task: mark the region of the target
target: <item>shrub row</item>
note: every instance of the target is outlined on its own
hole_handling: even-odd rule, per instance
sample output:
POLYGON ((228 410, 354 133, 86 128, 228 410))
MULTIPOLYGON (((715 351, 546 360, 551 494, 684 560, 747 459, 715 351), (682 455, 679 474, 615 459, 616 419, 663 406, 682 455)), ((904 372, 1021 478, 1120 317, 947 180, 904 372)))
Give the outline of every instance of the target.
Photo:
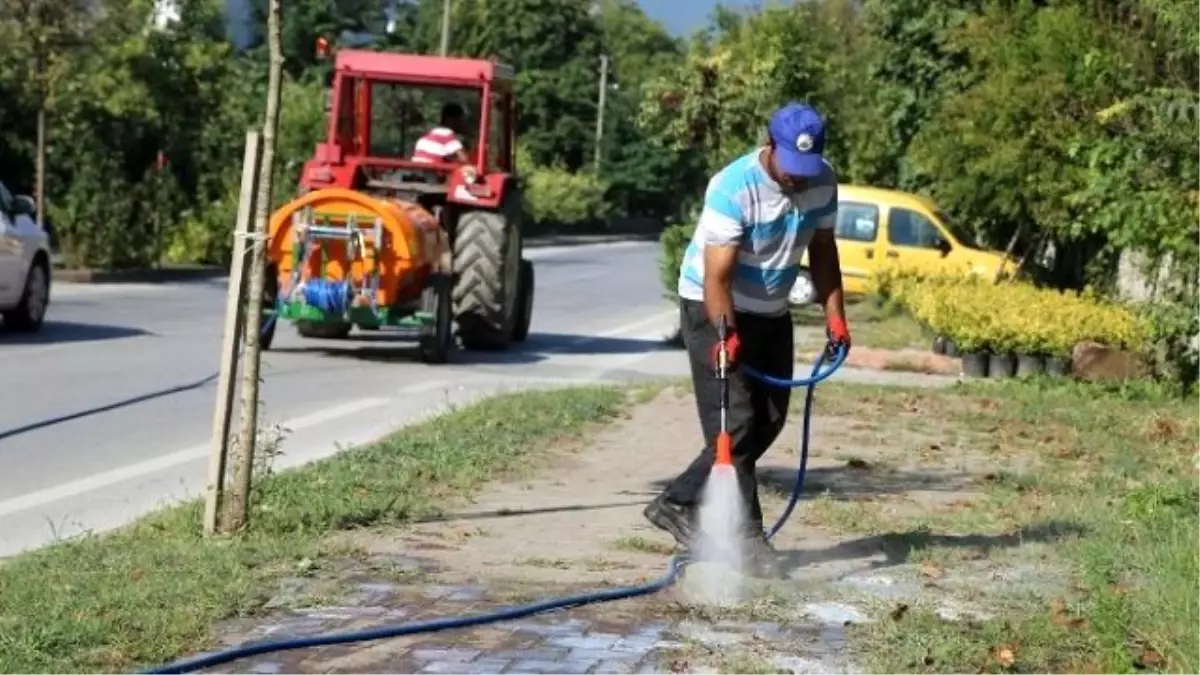
POLYGON ((1148 322, 1132 308, 1101 296, 1090 290, 1075 292, 1044 289, 1022 281, 1009 281, 998 284, 979 277, 931 277, 911 270, 884 269, 873 277, 874 292, 887 301, 899 304, 933 332, 954 342, 961 353, 990 352, 1001 354, 1021 354, 1066 357, 1079 342, 1095 342, 1116 348, 1142 351, 1148 344, 1150 333, 1148 322))

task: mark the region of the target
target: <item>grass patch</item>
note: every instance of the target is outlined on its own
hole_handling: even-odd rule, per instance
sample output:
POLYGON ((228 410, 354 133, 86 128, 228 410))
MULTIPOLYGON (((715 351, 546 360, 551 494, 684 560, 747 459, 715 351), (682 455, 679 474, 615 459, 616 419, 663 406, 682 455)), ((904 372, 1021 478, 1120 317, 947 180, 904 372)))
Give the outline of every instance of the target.
MULTIPOLYGON (((895 349, 912 348, 929 350, 931 342, 918 323, 899 307, 882 305, 871 298, 847 298, 846 308, 847 322, 851 330, 855 346, 884 349, 895 349)), ((791 308, 793 323, 797 325, 825 328, 825 317, 821 307, 814 305, 791 308)), ((824 346, 824 340, 817 340, 812 347, 819 349, 824 346)), ((809 345, 799 345, 805 349, 809 345)))
MULTIPOLYGON (((1107 386, 1042 379, 1031 383, 1007 382, 968 383, 942 389, 904 389, 833 384, 823 387, 816 398, 819 414, 834 411, 880 431, 893 430, 891 453, 915 455, 924 469, 953 473, 969 453, 1002 467, 973 476, 974 494, 953 504, 892 517, 883 524, 894 533, 917 530, 929 533, 925 547, 910 549, 909 560, 951 565, 956 556, 940 548, 972 546, 987 551, 992 567, 1040 569, 1056 565, 1070 582, 1009 599, 985 606, 996 618, 977 622, 946 622, 922 608, 860 630, 869 648, 871 669, 878 672, 1198 672, 1200 645, 1196 628, 1200 621, 1196 590, 1200 582, 1200 497, 1196 475, 1197 437, 1200 432, 1196 398, 1172 398, 1150 384, 1107 386), (903 429, 914 418, 937 422, 923 440, 905 440, 903 429), (954 446, 928 442, 932 433, 956 438, 954 446)), ((819 502, 816 515, 855 529, 877 530, 881 524, 849 506, 819 502)))
POLYGON ((639 536, 627 536, 613 541, 610 545, 615 550, 639 553, 643 553, 669 555, 675 552, 675 547, 673 545, 639 536))
POLYGON ((448 501, 525 464, 542 449, 577 438, 590 424, 611 420, 629 400, 624 391, 614 388, 584 388, 522 393, 485 400, 304 468, 267 477, 257 489, 251 528, 241 537, 206 540, 200 535, 201 504, 195 502, 159 511, 111 534, 67 542, 14 557, 0 564, 0 672, 115 672, 164 661, 205 647, 215 621, 259 611, 283 577, 303 575, 324 557, 342 554, 327 536, 340 530, 406 521, 436 512, 448 501))

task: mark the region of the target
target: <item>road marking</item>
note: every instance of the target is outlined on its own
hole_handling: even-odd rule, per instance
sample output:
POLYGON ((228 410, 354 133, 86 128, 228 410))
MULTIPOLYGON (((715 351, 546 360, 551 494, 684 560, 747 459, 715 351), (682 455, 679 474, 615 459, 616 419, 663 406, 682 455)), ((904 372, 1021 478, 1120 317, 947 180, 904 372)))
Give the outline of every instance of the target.
MULTIPOLYGON (((210 444, 206 443, 166 455, 122 467, 77 480, 29 493, 0 502, 0 517, 81 495, 131 479, 148 475, 206 457, 210 451, 210 444)), ((317 426, 336 419, 393 403, 392 398, 365 398, 323 408, 318 411, 283 421, 280 425, 292 431, 297 431, 317 426)), ((428 382, 399 390, 403 392, 419 393, 435 384, 444 385, 444 381, 440 383, 428 382)))

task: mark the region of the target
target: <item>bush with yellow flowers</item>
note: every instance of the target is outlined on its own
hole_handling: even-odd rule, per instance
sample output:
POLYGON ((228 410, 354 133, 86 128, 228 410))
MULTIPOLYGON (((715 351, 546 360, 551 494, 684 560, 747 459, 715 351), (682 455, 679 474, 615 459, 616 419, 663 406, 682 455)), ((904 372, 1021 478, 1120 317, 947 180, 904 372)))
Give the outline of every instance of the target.
POLYGON ((978 277, 941 277, 925 275, 918 272, 891 268, 882 271, 872 279, 872 291, 885 301, 902 306, 918 321, 932 331, 953 341, 962 353, 983 351, 1052 356, 1068 356, 1079 341, 1093 341, 1117 348, 1142 350, 1148 342, 1149 328, 1143 319, 1128 307, 1103 297, 1091 290, 1075 292, 1044 289, 1025 282, 1010 281, 998 284, 978 277))

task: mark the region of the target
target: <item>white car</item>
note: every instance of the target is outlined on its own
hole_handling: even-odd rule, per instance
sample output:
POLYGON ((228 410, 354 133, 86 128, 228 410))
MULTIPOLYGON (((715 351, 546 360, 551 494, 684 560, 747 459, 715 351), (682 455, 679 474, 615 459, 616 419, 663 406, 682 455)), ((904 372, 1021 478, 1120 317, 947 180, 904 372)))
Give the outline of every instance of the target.
POLYGON ((789 293, 789 302, 794 305, 803 306, 815 303, 817 298, 815 287, 810 274, 807 268, 802 268, 799 272, 797 277, 789 293))
POLYGON ((51 272, 51 259, 49 235, 37 225, 35 204, 27 195, 15 196, 0 181, 0 317, 3 330, 33 332, 41 328, 49 303, 51 272))

